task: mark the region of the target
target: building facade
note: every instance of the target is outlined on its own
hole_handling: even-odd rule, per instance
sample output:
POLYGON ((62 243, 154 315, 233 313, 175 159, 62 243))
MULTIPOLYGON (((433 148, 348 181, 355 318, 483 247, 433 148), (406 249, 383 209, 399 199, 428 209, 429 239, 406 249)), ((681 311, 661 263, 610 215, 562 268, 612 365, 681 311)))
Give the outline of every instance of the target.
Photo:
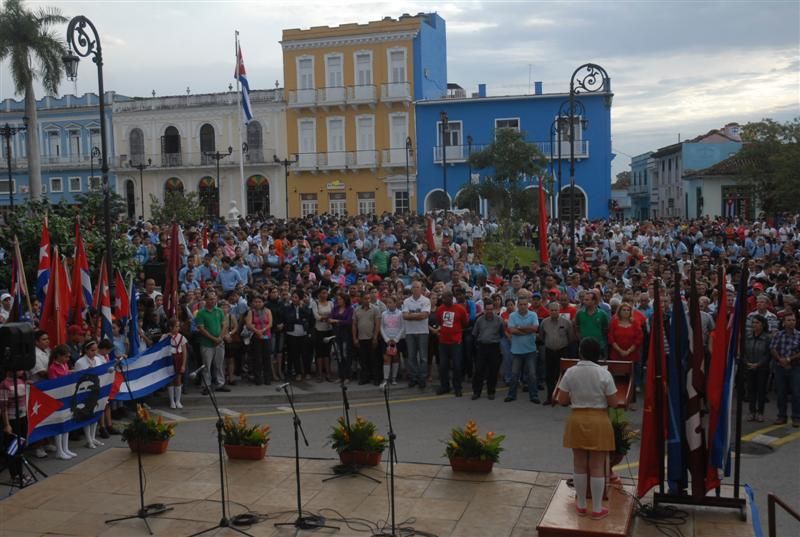
MULTIPOLYGON (((455 86, 449 98, 421 100, 416 102, 418 152, 417 157, 419 192, 416 210, 422 212, 453 206, 460 190, 471 182, 484 181, 494 173, 492 169, 472 170, 467 161, 470 154, 479 151, 492 142, 497 129, 510 128, 523 133, 525 140, 536 145, 547 161, 545 173, 555 176, 556 211, 564 220, 571 217, 608 218, 611 195, 611 162, 614 156, 611 149, 610 112, 611 94, 590 94, 578 96, 585 109, 585 116, 575 118, 575 190, 574 210, 570 210, 570 145, 568 139, 568 120, 558 121, 559 110, 568 97, 565 93, 543 94, 541 83, 536 82, 534 95, 486 96, 486 87, 481 83, 478 92, 469 97, 455 86), (447 115, 446 150, 442 134, 442 112, 447 115), (562 130, 556 132, 551 143, 551 128, 560 122, 562 130), (448 186, 445 191, 445 172, 448 186)), ((538 178, 526 178, 526 188, 538 187, 538 178)), ((489 215, 493 210, 484 203, 481 211, 489 215)))
POLYGON ((649 219, 651 215, 651 182, 653 169, 655 165, 652 156, 653 152, 647 152, 633 157, 631 161, 631 183, 628 189, 628 193, 631 200, 631 217, 636 219, 643 220, 649 219))
POLYGON ((737 178, 741 165, 740 158, 735 154, 705 169, 687 172, 683 177, 687 199, 687 218, 713 217, 744 218, 750 220, 755 218, 757 210, 757 201, 753 193, 742 187, 737 178))
MULTIPOLYGON (((54 204, 60 203, 75 204, 78 195, 101 189, 100 130, 99 98, 96 94, 88 93, 78 97, 69 94, 59 98, 47 97, 37 100, 38 126, 27 125, 39 138, 43 198, 54 204)), ((0 207, 11 206, 11 195, 15 206, 29 200, 28 156, 26 146, 26 137, 34 134, 26 130, 18 133, 11 138, 12 189, 9 196, 7 148, 2 139, 2 166, 3 172, 0 176, 0 207)), ((25 105, 24 100, 5 99, 0 105, 0 125, 24 126, 25 105)), ((111 168, 115 156, 112 126, 112 103, 130 100, 113 92, 106 92, 105 122, 106 120, 108 161, 111 168)), ((110 170, 108 179, 112 189, 116 186, 116 175, 110 170)))
POLYGON ((165 192, 197 192, 207 216, 228 218, 231 213, 285 216, 285 176, 283 166, 273 160, 275 156, 282 158, 286 155, 285 132, 285 105, 282 89, 250 91, 254 120, 244 126, 236 92, 144 98, 115 103, 114 138, 117 143, 115 170, 119 178, 118 193, 126 200, 128 218, 150 217, 150 195, 161 201, 165 192))
POLYGON ((446 38, 445 21, 433 12, 360 24, 283 30, 282 42, 287 108, 286 128, 288 152, 298 160, 291 168, 289 183, 289 216, 294 217, 317 213, 346 214, 379 214, 385 211, 406 212, 415 202, 416 179, 415 156, 415 100, 439 97, 446 93, 446 38))

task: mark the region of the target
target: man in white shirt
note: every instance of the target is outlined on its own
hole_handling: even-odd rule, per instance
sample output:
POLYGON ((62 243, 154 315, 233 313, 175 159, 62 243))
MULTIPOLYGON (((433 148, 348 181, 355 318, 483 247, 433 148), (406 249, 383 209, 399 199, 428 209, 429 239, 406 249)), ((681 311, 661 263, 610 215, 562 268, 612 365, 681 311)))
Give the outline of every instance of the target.
POLYGON ((431 309, 431 301, 422 294, 422 282, 414 281, 411 285, 411 295, 403 301, 402 310, 404 322, 407 353, 407 361, 409 373, 409 388, 417 385, 422 389, 426 387, 427 373, 428 339, 429 330, 428 321, 431 309))
POLYGON ((35 360, 34 367, 28 371, 28 381, 33 382, 47 378, 47 374, 49 363, 49 338, 48 333, 42 330, 37 330, 34 335, 35 341, 35 360))

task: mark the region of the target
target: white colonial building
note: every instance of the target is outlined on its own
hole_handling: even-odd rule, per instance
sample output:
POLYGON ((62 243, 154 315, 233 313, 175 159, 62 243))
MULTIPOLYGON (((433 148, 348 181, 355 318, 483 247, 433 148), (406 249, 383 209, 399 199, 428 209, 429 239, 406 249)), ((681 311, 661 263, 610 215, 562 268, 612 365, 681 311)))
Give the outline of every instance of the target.
POLYGON ((207 215, 226 217, 231 213, 285 215, 285 177, 283 165, 274 162, 274 157, 286 159, 285 124, 286 107, 282 89, 252 91, 250 95, 254 118, 248 125, 244 125, 236 92, 144 98, 114 103, 114 137, 116 158, 112 165, 117 177, 117 191, 126 200, 128 218, 150 217, 150 194, 162 201, 165 191, 197 192, 207 215))

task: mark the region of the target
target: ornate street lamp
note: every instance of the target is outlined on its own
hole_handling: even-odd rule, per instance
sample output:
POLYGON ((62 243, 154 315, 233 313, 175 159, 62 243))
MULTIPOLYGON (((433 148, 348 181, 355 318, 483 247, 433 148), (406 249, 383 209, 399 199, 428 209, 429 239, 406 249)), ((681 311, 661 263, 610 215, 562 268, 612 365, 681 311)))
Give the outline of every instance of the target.
POLYGON ((606 107, 610 108, 613 96, 611 92, 611 80, 605 69, 596 64, 588 63, 580 66, 573 72, 570 79, 569 98, 569 131, 570 153, 570 183, 571 229, 570 250, 569 261, 572 268, 576 263, 575 230, 575 216, 574 212, 575 192, 575 153, 574 149, 575 139, 575 119, 577 110, 581 111, 580 115, 585 126, 585 109, 576 99, 576 94, 591 93, 605 93, 605 101, 606 107))
MULTIPOLYGON (((229 146, 226 154, 220 151, 210 152, 206 153, 206 157, 215 161, 216 161, 216 181, 217 191, 221 194, 220 173, 220 161, 225 158, 231 155, 233 150, 231 146, 229 146)), ((223 218, 223 211, 224 210, 220 209, 220 218, 223 218)))
POLYGON ((285 174, 285 219, 288 224, 289 217, 288 184, 289 174, 289 167, 299 161, 299 154, 295 154, 293 159, 286 158, 281 160, 277 155, 273 155, 273 162, 280 165, 284 166, 285 174))
POLYGON ((146 164, 142 161, 135 164, 133 160, 129 160, 129 166, 140 171, 140 187, 141 209, 141 217, 143 222, 145 217, 144 206, 143 179, 143 171, 152 165, 152 159, 148 158, 146 164))
POLYGON ((446 149, 448 145, 449 126, 448 121, 448 116, 446 111, 441 111, 440 113, 442 149, 443 188, 446 199, 445 214, 445 218, 450 207, 450 199, 447 188, 447 164, 446 149))
POLYGON ((104 204, 105 249, 106 265, 109 275, 108 279, 111 304, 115 302, 115 278, 111 277, 113 273, 113 267, 110 198, 110 188, 108 174, 106 121, 105 114, 105 100, 103 76, 103 66, 102 49, 98 32, 96 28, 90 20, 84 16, 76 16, 68 23, 67 34, 68 52, 62 58, 68 79, 73 81, 77 79, 79 58, 92 56, 92 61, 97 65, 101 145, 100 150, 100 158, 104 204))
POLYGON ((406 152, 406 181, 407 213, 410 214, 411 213, 410 196, 410 180, 409 159, 413 154, 413 147, 411 138, 407 136, 405 146, 406 152))

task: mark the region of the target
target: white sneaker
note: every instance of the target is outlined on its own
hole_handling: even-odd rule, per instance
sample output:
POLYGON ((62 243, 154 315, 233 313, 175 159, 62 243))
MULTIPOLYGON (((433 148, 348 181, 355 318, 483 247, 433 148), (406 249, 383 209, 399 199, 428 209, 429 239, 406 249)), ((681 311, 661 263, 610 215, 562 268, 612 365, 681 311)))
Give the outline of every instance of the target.
POLYGON ((379 387, 382 389, 386 387, 387 383, 387 381, 383 381, 380 385, 379 387))
POLYGON ((51 444, 47 444, 46 446, 45 444, 44 450, 48 453, 55 453, 57 452, 57 448, 53 445, 51 444))
POLYGON ((177 409, 183 409, 183 406, 181 402, 176 402, 175 404, 177 409))
POLYGON ((73 458, 73 456, 69 454, 65 453, 57 453, 56 456, 57 459, 62 460, 69 460, 73 458))
POLYGON ((396 379, 392 379, 391 381, 391 385, 395 385, 397 384, 397 380, 396 379))
POLYGON ((79 456, 76 453, 69 450, 68 451, 67 449, 65 453, 71 458, 79 456))
POLYGON ((47 453, 44 448, 39 447, 35 450, 34 455, 35 457, 40 459, 47 458, 47 453))
POLYGON ((93 443, 91 441, 87 441, 85 445, 86 448, 92 449, 96 449, 97 446, 93 443))
POLYGON ((170 403, 170 408, 173 409, 179 408, 177 406, 177 403, 173 402, 170 403))
POLYGON ((95 439, 92 441, 95 447, 105 446, 104 445, 104 443, 95 439))

